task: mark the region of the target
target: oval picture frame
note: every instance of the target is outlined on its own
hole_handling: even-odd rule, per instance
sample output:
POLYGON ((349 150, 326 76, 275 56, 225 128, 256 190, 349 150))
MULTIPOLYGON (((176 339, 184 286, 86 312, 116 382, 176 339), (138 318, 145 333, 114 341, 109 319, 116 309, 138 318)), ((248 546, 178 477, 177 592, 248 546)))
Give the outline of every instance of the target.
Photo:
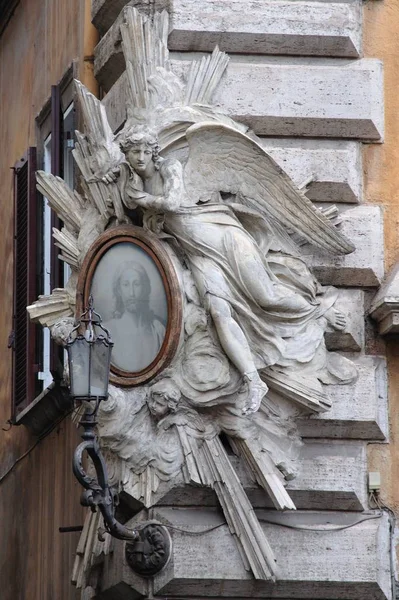
MULTIPOLYGON (((150 271, 150 275, 144 276, 146 281, 154 281, 159 292, 161 283, 165 292, 154 299, 162 306, 160 313, 164 313, 166 308, 166 323, 151 311, 153 322, 148 325, 146 331, 151 339, 147 346, 154 346, 154 335, 160 341, 162 334, 163 338, 159 351, 150 363, 136 371, 127 370, 111 361, 110 382, 118 386, 129 387, 141 385, 149 381, 169 365, 176 353, 179 343, 182 326, 182 293, 177 274, 169 254, 165 248, 153 234, 133 225, 114 227, 101 234, 89 249, 80 270, 77 286, 76 315, 77 320, 86 308, 93 285, 99 287, 97 280, 102 281, 95 273, 104 271, 103 264, 115 262, 115 268, 123 268, 123 263, 118 262, 118 257, 127 256, 139 257, 141 264, 141 271, 150 271), (154 266, 160 277, 156 276, 154 266)), ((107 291, 114 296, 110 301, 109 311, 111 311, 111 303, 115 304, 114 270, 108 283, 104 283, 102 296, 107 291)), ((116 318, 109 323, 115 323, 116 331, 122 331, 121 350, 120 354, 126 356, 124 349, 126 342, 126 327, 117 329, 116 318)), ((103 319, 103 325, 107 328, 107 319, 101 315, 101 306, 96 305, 96 299, 93 295, 94 309, 99 312, 103 319)), ((126 259, 127 272, 133 273, 131 265, 134 259, 126 259)), ((113 354, 118 343, 118 335, 115 340, 111 329, 111 334, 114 344, 113 354)), ((145 339, 135 342, 145 348, 145 339)), ((122 317, 118 317, 123 327, 128 316, 122 324, 122 317)), ((147 352, 151 356, 151 347, 147 352)), ((140 272, 136 278, 140 279, 140 272)), ((105 305, 105 299, 101 303, 105 305)), ((148 298, 151 292, 151 285, 148 298)))

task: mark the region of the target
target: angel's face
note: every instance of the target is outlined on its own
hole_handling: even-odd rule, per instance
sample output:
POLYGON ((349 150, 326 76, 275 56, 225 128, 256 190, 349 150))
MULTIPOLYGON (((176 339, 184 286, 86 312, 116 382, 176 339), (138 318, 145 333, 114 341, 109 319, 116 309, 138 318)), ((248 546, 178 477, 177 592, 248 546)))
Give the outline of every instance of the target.
POLYGON ((148 406, 151 413, 155 419, 159 420, 165 416, 169 411, 167 399, 163 393, 159 392, 154 392, 153 390, 148 401, 148 406))
POLYGON ((126 154, 126 158, 128 162, 135 171, 139 174, 144 173, 152 161, 152 150, 145 142, 136 144, 129 149, 126 154))

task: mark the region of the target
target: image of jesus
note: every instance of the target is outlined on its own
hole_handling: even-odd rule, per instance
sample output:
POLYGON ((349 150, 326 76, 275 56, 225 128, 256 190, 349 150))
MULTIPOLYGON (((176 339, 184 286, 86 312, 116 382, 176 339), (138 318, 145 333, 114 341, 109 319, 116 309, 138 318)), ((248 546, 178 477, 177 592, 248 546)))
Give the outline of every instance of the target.
POLYGON ((151 292, 151 282, 146 270, 139 262, 128 260, 119 264, 114 274, 113 281, 113 292, 115 307, 112 319, 103 324, 110 331, 114 344, 112 355, 112 364, 123 371, 132 372, 138 372, 148 367, 156 357, 160 350, 165 336, 165 326, 160 317, 156 316, 150 306, 151 292))

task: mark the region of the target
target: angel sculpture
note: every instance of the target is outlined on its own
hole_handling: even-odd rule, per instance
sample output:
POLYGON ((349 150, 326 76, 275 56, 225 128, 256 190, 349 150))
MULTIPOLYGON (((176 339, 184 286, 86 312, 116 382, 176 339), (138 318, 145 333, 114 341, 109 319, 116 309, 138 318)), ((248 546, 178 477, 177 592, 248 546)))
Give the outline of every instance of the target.
MULTIPOLYGON (((82 175, 81 194, 68 188, 61 179, 38 171, 38 187, 65 224, 62 230, 53 232, 63 260, 70 264, 73 273, 65 289, 57 290, 28 307, 32 319, 51 328, 53 337, 62 345, 73 326, 77 278, 88 249, 106 229, 127 222, 141 210, 143 228, 155 235, 173 260, 180 281, 184 305, 183 332, 178 349, 170 365, 149 384, 130 388, 110 387, 110 399, 100 410, 99 439, 115 468, 115 485, 147 507, 152 506, 177 484, 207 485, 216 491, 232 533, 236 534, 246 565, 259 580, 275 577, 274 557, 233 466, 218 436, 222 433, 279 510, 296 508, 283 484, 294 475, 300 439, 294 424, 295 410, 287 416, 284 406, 293 404, 308 413, 326 411, 330 405, 324 384, 346 384, 356 379, 355 365, 338 353, 328 352, 323 339, 327 327, 344 330, 346 317, 334 307, 339 291, 319 284, 300 255, 298 240, 334 254, 347 254, 355 248, 291 181, 262 147, 254 134, 212 106, 212 95, 227 67, 228 57, 218 50, 189 66, 185 81, 172 70, 167 48, 168 18, 166 11, 147 20, 129 5, 121 29, 126 65, 127 101, 125 124, 116 136, 110 127, 104 105, 76 81, 77 94, 86 132, 78 133, 74 156, 82 175)), ((152 323, 155 341, 162 337, 158 323, 152 323)), ((91 567, 78 563, 79 577, 91 567)))
POLYGON ((174 237, 183 251, 200 295, 202 305, 211 316, 223 350, 248 385, 249 393, 243 414, 257 411, 268 388, 258 372, 274 365, 289 369, 298 361, 309 366, 323 341, 326 323, 337 329, 345 329, 345 316, 332 307, 337 296, 335 290, 322 290, 304 263, 294 252, 294 244, 282 228, 283 219, 290 216, 290 225, 309 238, 309 231, 323 226, 327 245, 334 237, 316 211, 297 192, 296 203, 288 213, 282 187, 286 186, 292 197, 295 192, 273 162, 253 140, 227 126, 205 122, 191 127, 186 132, 190 153, 185 170, 177 159, 159 157, 159 144, 156 134, 146 125, 128 124, 116 138, 127 160, 106 174, 103 180, 111 186, 117 185, 122 203, 130 210, 140 207, 144 210, 144 222, 148 229, 161 222, 164 232, 174 237), (230 194, 229 200, 222 201, 221 193, 230 194), (199 189, 203 193, 197 201, 199 189))

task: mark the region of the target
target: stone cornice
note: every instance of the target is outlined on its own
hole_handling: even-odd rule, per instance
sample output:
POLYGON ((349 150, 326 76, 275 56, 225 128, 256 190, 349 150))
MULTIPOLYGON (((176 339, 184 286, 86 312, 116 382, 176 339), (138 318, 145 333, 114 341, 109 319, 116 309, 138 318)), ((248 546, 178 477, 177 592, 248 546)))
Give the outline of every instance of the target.
POLYGON ((378 323, 380 335, 394 334, 399 333, 399 263, 393 269, 377 293, 372 303, 369 313, 372 318, 378 323))

